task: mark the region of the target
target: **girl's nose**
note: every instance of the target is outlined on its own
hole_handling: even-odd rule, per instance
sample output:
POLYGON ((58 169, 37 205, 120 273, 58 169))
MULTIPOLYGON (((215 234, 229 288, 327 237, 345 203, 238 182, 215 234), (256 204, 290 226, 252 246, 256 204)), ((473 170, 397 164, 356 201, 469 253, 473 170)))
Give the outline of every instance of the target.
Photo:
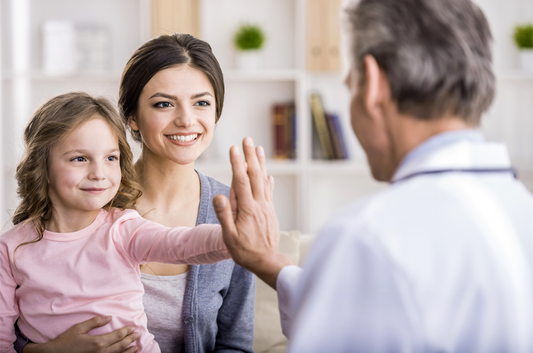
POLYGON ((90 171, 88 177, 91 180, 103 180, 105 179, 105 175, 103 162, 96 162, 96 161, 91 163, 90 171))

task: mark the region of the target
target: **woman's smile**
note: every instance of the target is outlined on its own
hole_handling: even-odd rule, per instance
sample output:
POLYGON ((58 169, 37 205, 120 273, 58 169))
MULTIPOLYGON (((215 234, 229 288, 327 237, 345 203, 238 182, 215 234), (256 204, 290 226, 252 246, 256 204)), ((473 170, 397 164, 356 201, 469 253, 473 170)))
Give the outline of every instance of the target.
POLYGON ((165 135, 171 142, 177 145, 182 146, 189 146, 195 144, 201 136, 202 134, 194 132, 195 133, 181 133, 170 135, 165 135))

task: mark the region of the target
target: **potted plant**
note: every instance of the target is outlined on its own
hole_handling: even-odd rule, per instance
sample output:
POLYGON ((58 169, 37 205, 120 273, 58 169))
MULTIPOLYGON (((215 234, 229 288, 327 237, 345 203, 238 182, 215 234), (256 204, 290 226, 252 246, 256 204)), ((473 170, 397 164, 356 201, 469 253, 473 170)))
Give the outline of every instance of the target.
POLYGON ((260 26, 249 24, 242 24, 238 29, 234 36, 233 41, 238 54, 236 55, 237 61, 237 68, 241 70, 249 71, 261 69, 262 65, 262 49, 266 40, 266 36, 260 26))
POLYGON ((522 25, 516 26, 514 32, 513 36, 515 43, 520 51, 520 66, 523 71, 533 73, 533 24, 529 24, 527 25, 522 25))

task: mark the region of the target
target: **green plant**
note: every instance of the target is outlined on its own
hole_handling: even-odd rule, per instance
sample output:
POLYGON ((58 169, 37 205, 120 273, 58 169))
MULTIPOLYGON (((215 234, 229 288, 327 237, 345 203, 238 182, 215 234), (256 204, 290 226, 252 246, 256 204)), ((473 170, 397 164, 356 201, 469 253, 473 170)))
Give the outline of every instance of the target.
POLYGON ((258 25, 244 24, 239 27, 239 28, 235 34, 233 39, 235 47, 240 50, 244 51, 249 50, 254 50, 261 49, 266 39, 265 35, 262 29, 258 25))
POLYGON ((533 24, 517 26, 516 25, 513 36, 515 42, 519 49, 533 49, 533 24))

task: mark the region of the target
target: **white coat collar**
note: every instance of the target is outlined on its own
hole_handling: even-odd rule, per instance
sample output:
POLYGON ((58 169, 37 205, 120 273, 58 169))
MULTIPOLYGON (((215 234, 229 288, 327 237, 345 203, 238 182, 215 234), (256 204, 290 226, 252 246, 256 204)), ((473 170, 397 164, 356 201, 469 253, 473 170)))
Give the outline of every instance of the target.
POLYGON ((475 143, 470 141, 462 140, 454 143, 449 144, 425 154, 420 155, 401 164, 399 168, 395 173, 391 181, 392 183, 418 173, 445 170, 477 169, 481 170, 492 169, 504 169, 511 168, 511 164, 506 146, 501 143, 489 143, 485 142, 475 143))

